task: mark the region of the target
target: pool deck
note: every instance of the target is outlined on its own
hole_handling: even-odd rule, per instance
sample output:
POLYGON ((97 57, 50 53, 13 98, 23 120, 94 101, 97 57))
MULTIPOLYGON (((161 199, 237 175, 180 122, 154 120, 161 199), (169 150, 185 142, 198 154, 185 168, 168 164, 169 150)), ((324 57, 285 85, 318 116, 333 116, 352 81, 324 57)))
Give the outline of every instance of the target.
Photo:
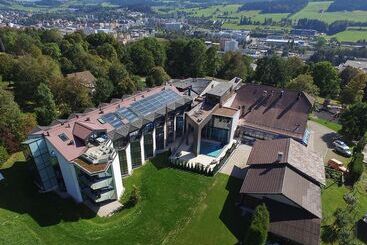
POLYGON ((229 144, 225 145, 218 156, 215 158, 216 157, 207 156, 209 155, 199 154, 197 157, 193 152, 187 151, 190 149, 191 145, 182 144, 178 152, 178 156, 177 160, 180 162, 184 162, 188 165, 193 167, 197 165, 198 164, 200 164, 206 167, 212 165, 213 167, 217 164, 217 160, 218 160, 223 156, 224 156, 227 150, 231 147, 234 142, 235 144, 235 140, 232 140, 229 144))
POLYGON ((228 160, 225 165, 221 168, 220 172, 227 175, 242 179, 245 177, 246 171, 247 161, 249 156, 252 149, 252 147, 248 145, 240 144, 233 152, 228 160))

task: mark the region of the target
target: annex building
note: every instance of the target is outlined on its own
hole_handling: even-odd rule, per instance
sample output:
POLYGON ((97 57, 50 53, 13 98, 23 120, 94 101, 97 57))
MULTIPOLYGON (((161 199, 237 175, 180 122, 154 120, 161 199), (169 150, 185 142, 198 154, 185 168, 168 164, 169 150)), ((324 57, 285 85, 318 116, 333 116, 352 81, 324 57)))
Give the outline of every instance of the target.
POLYGON ((170 160, 173 166, 191 169, 195 168, 206 174, 214 174, 224 163, 238 142, 256 139, 270 139, 291 138, 300 144, 307 145, 309 134, 307 128, 307 116, 313 105, 313 100, 306 93, 253 84, 245 84, 238 77, 228 81, 205 78, 173 80, 162 86, 148 89, 120 99, 114 99, 109 103, 104 103, 95 108, 86 109, 83 113, 72 114, 69 118, 56 120, 49 126, 35 128, 23 143, 26 147, 26 156, 33 159, 32 170, 36 184, 42 192, 54 191, 66 193, 77 202, 87 202, 97 206, 118 200, 124 192, 122 178, 132 174, 134 169, 140 167, 150 158, 163 151, 171 150, 170 160))

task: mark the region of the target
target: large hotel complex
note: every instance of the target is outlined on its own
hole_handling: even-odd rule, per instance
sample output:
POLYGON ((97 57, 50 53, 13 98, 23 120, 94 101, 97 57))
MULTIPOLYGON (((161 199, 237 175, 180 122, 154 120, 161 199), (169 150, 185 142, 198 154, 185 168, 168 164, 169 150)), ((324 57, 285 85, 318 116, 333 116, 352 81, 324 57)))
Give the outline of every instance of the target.
MULTIPOLYGON (((243 202, 249 207, 266 194, 267 199, 297 208, 310 215, 310 224, 319 224, 320 214, 320 185, 324 183, 323 169, 313 167, 321 164, 302 160, 297 154, 304 154, 310 135, 307 128, 307 117, 314 103, 312 97, 305 93, 255 84, 245 84, 238 77, 228 81, 204 78, 182 80, 171 80, 162 86, 151 88, 133 95, 124 97, 72 115, 66 120, 57 120, 47 127, 36 127, 25 142, 27 156, 34 159, 32 171, 36 184, 42 192, 55 191, 68 194, 78 203, 82 202, 97 206, 118 200, 124 192, 123 178, 130 175, 148 159, 163 151, 170 151, 171 165, 190 170, 194 169, 204 174, 213 175, 219 170, 233 150, 241 143, 252 144, 257 139, 249 160, 249 168, 241 192, 243 202), (292 192, 288 186, 280 186, 284 181, 295 181, 304 186, 300 192, 292 192), (273 177, 260 174, 266 167, 273 177), (259 142, 274 141, 269 144, 261 146, 259 142), (268 184, 277 179, 279 183, 273 183, 278 189, 268 184), (267 183, 268 187, 260 187, 262 182, 267 183), (274 148, 274 144, 280 146, 267 152, 268 148, 274 148), (270 157, 261 157, 261 153, 270 157), (277 161, 282 164, 274 166, 277 161)), ((314 157, 315 162, 321 160, 314 157)))

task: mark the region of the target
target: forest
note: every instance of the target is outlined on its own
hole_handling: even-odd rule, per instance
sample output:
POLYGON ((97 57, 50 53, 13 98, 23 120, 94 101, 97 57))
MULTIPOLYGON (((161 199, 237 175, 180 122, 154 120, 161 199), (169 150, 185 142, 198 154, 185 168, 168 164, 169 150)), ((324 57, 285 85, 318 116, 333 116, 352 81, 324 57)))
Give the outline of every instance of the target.
POLYGON ((293 13, 297 12, 302 9, 308 4, 308 0, 278 0, 276 1, 267 0, 263 1, 257 1, 245 3, 244 5, 239 8, 239 11, 252 10, 259 10, 263 13, 293 13))

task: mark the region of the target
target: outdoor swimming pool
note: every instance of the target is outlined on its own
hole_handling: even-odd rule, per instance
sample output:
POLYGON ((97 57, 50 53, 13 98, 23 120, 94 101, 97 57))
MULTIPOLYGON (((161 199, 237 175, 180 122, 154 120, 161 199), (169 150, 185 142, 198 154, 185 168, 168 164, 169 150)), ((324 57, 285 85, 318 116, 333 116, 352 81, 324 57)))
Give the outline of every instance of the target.
POLYGON ((201 141, 200 149, 200 153, 206 155, 216 158, 219 156, 223 148, 222 149, 222 145, 220 142, 208 141, 203 141, 205 140, 201 141))

